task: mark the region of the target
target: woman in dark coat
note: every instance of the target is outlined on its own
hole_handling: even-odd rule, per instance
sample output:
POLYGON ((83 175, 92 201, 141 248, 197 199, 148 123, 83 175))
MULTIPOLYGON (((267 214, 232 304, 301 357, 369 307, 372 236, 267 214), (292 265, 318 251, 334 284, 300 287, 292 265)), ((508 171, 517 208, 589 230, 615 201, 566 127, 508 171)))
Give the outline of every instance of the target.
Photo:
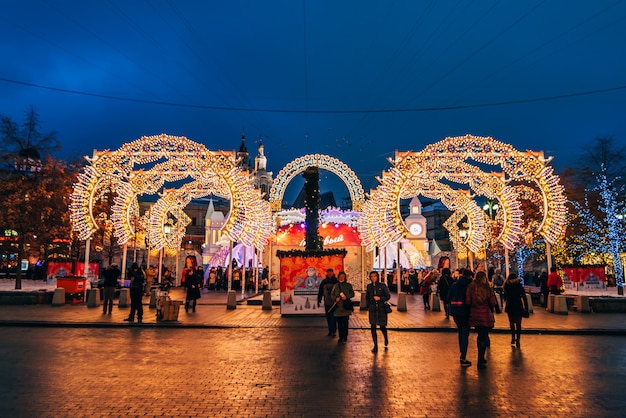
POLYGON ((334 311, 334 315, 337 321, 337 325, 339 337, 338 343, 346 343, 347 341, 349 325, 349 317, 352 313, 352 309, 346 309, 344 306, 344 301, 350 301, 355 295, 352 285, 347 282, 347 274, 343 271, 338 273, 337 278, 338 282, 333 287, 331 294, 332 298, 337 303, 337 307, 334 311))
POLYGON ((503 286, 503 290, 506 297, 506 302, 505 311, 508 316, 511 333, 511 346, 520 347, 520 342, 521 328, 523 313, 528 311, 528 303, 526 298, 525 291, 520 279, 516 273, 511 272, 508 277, 503 286))
POLYGON ((183 270, 182 274, 186 289, 185 311, 188 312, 191 305, 192 312, 196 312, 196 300, 201 297, 200 290, 202 286, 202 280, 198 271, 197 262, 195 256, 187 256, 185 260, 185 267, 183 270))
POLYGON ((388 346, 387 319, 387 313, 385 310, 385 304, 390 298, 390 294, 389 290, 385 284, 379 281, 379 273, 376 271, 372 271, 369 275, 371 283, 367 285, 366 294, 366 306, 368 310, 368 315, 371 328, 371 332, 374 345, 372 352, 378 352, 377 325, 379 325, 383 335, 385 348, 388 346))
POLYGON ((468 285, 466 296, 466 303, 469 307, 469 325, 475 328, 478 334, 477 338, 478 356, 478 368, 483 370, 486 366, 485 354, 489 339, 489 332, 494 326, 495 320, 492 310, 497 304, 494 292, 487 280, 487 275, 483 270, 476 273, 474 281, 468 285))

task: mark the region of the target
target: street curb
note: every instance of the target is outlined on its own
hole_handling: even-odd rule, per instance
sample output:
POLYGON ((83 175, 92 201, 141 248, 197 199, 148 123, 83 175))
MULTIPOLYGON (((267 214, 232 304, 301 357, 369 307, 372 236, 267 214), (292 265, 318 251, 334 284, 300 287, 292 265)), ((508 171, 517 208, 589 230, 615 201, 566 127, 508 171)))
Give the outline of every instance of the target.
MULTIPOLYGON (((187 329, 270 329, 283 328, 287 329, 308 328, 318 329, 326 328, 326 324, 317 326, 313 325, 282 325, 272 326, 202 324, 185 324, 174 321, 170 322, 128 323, 103 323, 36 321, 8 321, 0 320, 0 327, 76 328, 84 328, 130 329, 143 328, 158 329, 162 328, 187 329)), ((578 329, 574 330, 556 329, 530 329, 522 329, 522 334, 539 335, 573 335, 596 336, 626 336, 626 330, 622 329, 578 329)), ((404 328, 388 327, 389 330, 400 332, 427 333, 457 333, 457 328, 425 327, 410 327, 404 328)), ((510 334, 510 330, 504 329, 492 329, 490 334, 510 334)), ((370 330, 370 327, 349 327, 353 330, 370 330)))

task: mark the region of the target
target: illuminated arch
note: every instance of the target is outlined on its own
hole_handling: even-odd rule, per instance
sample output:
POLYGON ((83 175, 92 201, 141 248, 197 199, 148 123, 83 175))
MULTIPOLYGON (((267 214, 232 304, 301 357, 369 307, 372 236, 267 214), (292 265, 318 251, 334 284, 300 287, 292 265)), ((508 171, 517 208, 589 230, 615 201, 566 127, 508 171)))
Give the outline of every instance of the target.
POLYGON ((546 159, 542 152, 529 151, 523 152, 518 151, 512 146, 488 137, 468 135, 458 137, 450 137, 429 146, 419 153, 415 153, 416 162, 421 162, 427 159, 434 158, 441 161, 462 161, 470 159, 488 165, 499 165, 502 169, 511 179, 534 182, 538 187, 542 195, 543 218, 538 228, 537 233, 543 236, 546 241, 553 245, 564 234, 566 226, 566 200, 563 186, 559 182, 559 178, 554 173, 553 168, 547 165, 551 159, 546 159))
POLYGON ((134 234, 133 218, 138 195, 146 193, 156 194, 166 183, 180 181, 191 178, 195 181, 193 187, 182 187, 180 192, 166 191, 155 205, 157 225, 151 213, 148 227, 155 249, 169 244, 162 228, 169 212, 180 223, 172 239, 182 235, 188 221, 182 210, 195 194, 191 192, 202 190, 230 198, 231 208, 229 217, 223 228, 224 236, 233 241, 240 241, 261 249, 270 235, 271 215, 268 202, 262 200, 259 192, 253 189, 247 176, 236 165, 235 152, 210 151, 203 146, 184 137, 163 135, 144 137, 124 145, 117 151, 97 151, 92 158, 88 158, 89 164, 79 176, 71 196, 70 213, 73 229, 81 240, 89 239, 98 228, 92 213, 94 197, 104 182, 111 181, 115 182, 117 197, 114 204, 112 217, 115 234, 120 244, 125 244, 134 234), (147 167, 135 168, 139 164, 147 167))
POLYGON ((360 211, 364 202, 364 193, 360 181, 352 170, 345 164, 336 158, 320 154, 310 154, 295 159, 284 167, 278 174, 274 180, 270 193, 270 205, 273 212, 280 211, 285 190, 290 181, 297 175, 303 172, 308 167, 318 167, 330 171, 339 177, 347 187, 352 201, 352 209, 355 211, 360 211))

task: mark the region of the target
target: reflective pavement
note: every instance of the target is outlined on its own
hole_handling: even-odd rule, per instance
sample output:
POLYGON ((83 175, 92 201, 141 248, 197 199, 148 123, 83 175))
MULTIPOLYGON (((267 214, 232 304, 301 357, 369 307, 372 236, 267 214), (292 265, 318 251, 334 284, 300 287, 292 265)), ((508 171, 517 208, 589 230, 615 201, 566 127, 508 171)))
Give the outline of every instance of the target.
MULTIPOLYGON (((626 377, 626 339, 621 336, 523 335, 521 349, 510 348, 508 335, 492 334, 487 369, 478 371, 474 364, 466 369, 459 366, 456 335, 452 333, 390 331, 390 348, 372 354, 369 330, 351 329, 347 344, 339 344, 320 327, 212 328, 165 328, 132 326, 108 328, 0 326, 0 417, 124 417, 128 416, 201 417, 446 417, 460 416, 493 417, 529 416, 610 417, 624 416, 626 400, 620 393, 626 377)), ((475 337, 472 333, 468 359, 476 360, 475 337)))

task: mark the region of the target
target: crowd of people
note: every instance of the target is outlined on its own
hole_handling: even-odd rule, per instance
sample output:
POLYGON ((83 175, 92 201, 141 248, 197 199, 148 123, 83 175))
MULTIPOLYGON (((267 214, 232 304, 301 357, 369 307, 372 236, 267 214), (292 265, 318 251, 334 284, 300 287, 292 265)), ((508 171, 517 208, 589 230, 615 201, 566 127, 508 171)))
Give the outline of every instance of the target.
MULTIPOLYGON (((475 271, 465 268, 453 270, 449 268, 449 260, 443 260, 438 269, 406 270, 406 291, 411 295, 422 294, 425 311, 430 309, 431 294, 435 292, 443 305, 446 319, 453 318, 458 330, 459 362, 462 367, 472 366, 472 362, 467 358, 470 330, 476 330, 477 364, 478 369, 485 369, 487 365, 486 351, 490 346, 489 334, 495 323, 494 312, 501 312, 502 307, 507 316, 511 335, 511 347, 521 348, 522 319, 529 317, 529 307, 524 286, 517 273, 511 272, 505 279, 500 269, 477 267, 475 271)), ((342 271, 335 278, 334 269, 328 268, 319 288, 318 305, 324 306, 329 337, 335 337, 339 334, 338 343, 346 343, 348 335, 348 319, 352 312, 350 299, 355 295, 352 287, 347 281, 346 273, 342 271)), ((382 280, 379 271, 372 271, 369 275, 370 283, 367 285, 365 303, 371 328, 373 346, 371 351, 375 353, 379 351, 378 336, 378 328, 382 332, 385 350, 390 345, 387 329, 388 314, 392 309, 387 305, 390 298, 390 287, 394 284, 393 275, 387 276, 389 286, 382 280)), ((562 278, 558 275, 556 267, 552 267, 551 272, 546 278, 546 285, 552 293, 558 294, 563 284, 562 278)))

